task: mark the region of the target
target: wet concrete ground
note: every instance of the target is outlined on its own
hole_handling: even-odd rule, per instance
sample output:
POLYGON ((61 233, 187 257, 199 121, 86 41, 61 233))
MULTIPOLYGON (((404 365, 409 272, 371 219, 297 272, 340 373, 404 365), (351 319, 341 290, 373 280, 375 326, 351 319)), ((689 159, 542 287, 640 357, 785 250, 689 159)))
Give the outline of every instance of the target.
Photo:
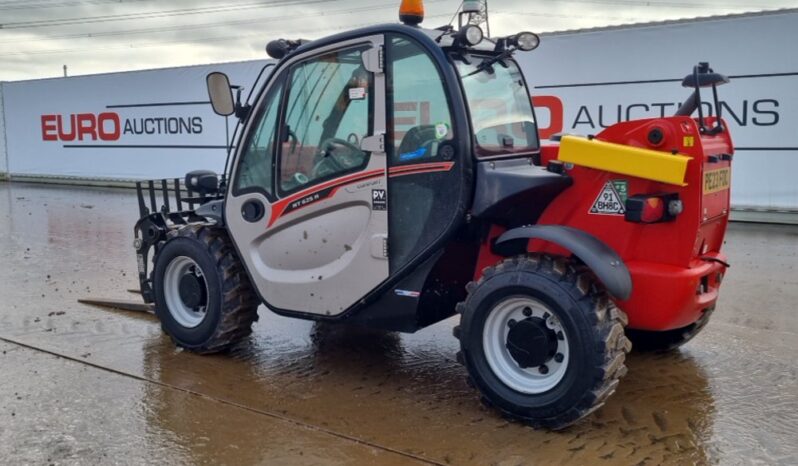
POLYGON ((476 393, 465 384, 465 370, 453 360, 457 345, 451 335, 452 319, 411 335, 375 332, 282 318, 263 309, 253 336, 229 355, 198 356, 175 349, 153 318, 143 314, 110 311, 76 303, 78 297, 137 298, 124 290, 137 287, 131 234, 137 211, 132 191, 69 188, 0 183, 0 398, 0 462, 7 464, 167 463, 172 464, 660 464, 798 464, 798 290, 798 227, 733 224, 725 247, 733 265, 723 287, 721 301, 707 329, 680 352, 667 355, 630 355, 628 373, 609 402, 589 419, 561 433, 537 431, 506 421, 479 403, 476 393))

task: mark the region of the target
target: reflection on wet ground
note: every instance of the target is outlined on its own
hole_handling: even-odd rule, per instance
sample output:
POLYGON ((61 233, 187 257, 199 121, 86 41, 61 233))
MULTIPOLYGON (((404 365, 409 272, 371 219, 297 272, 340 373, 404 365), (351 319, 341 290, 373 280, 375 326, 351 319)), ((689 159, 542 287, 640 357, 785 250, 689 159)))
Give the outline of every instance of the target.
POLYGON ((563 432, 540 432, 509 422, 480 405, 453 356, 456 350, 449 320, 410 336, 282 318, 264 310, 252 337, 228 355, 202 357, 175 349, 154 319, 145 314, 108 311, 76 303, 80 296, 135 298, 124 291, 136 286, 131 244, 136 205, 131 192, 0 184, 0 313, 0 457, 10 462, 152 462, 257 464, 398 463, 481 464, 598 463, 613 464, 798 463, 798 318, 792 313, 798 290, 794 269, 798 261, 798 228, 733 224, 726 249, 733 262, 717 312, 707 330, 681 352, 668 355, 631 355, 628 373, 607 405, 583 422, 563 432))

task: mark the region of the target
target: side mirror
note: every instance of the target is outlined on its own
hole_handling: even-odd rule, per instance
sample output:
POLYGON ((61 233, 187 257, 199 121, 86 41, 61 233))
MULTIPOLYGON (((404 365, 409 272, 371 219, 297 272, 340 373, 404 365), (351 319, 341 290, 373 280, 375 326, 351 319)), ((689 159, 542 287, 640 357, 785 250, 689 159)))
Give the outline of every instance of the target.
POLYGON ((708 62, 701 62, 698 66, 694 67, 694 71, 683 79, 682 86, 688 88, 706 88, 729 83, 729 78, 724 75, 714 72, 709 66, 708 62))
POLYGON ((195 170, 186 175, 184 183, 188 191, 199 194, 203 196, 216 193, 219 189, 219 183, 218 176, 214 172, 206 170, 195 170))
POLYGON ((235 106, 232 92, 228 78, 226 74, 219 72, 213 72, 208 74, 206 79, 209 96, 214 112, 222 116, 227 116, 232 115, 235 111, 235 106))
POLYGON ((706 88, 718 85, 729 83, 729 79, 725 76, 718 73, 711 72, 707 73, 691 74, 686 76, 682 82, 682 86, 686 88, 695 88, 697 83, 699 88, 706 88))

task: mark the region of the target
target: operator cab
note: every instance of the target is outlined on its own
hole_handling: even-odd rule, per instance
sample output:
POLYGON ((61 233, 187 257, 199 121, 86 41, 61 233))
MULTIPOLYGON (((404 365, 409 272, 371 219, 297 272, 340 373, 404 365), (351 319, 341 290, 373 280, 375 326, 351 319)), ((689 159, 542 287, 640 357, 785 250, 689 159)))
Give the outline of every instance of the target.
MULTIPOLYGON (((423 7, 420 1, 405 0, 399 12, 404 24, 381 25, 347 32, 313 41, 279 39, 268 44, 267 52, 278 61, 251 106, 235 102, 224 77, 209 77, 209 91, 214 109, 221 115, 237 114, 241 121, 241 133, 226 177, 225 222, 262 299, 275 311, 315 318, 340 318, 386 296, 402 302, 385 305, 401 314, 417 312, 422 290, 441 255, 456 254, 463 270, 472 270, 477 250, 453 254, 454 238, 462 233, 473 198, 475 164, 482 159, 529 158, 540 150, 534 113, 525 80, 512 55, 516 50, 534 50, 540 41, 534 33, 524 33, 496 39, 487 38, 479 26, 471 23, 477 12, 465 4, 457 28, 422 29, 423 7)), ((426 320, 438 320, 448 315, 454 306, 445 302, 446 311, 426 320)), ((407 329, 407 315, 394 320, 407 329)))

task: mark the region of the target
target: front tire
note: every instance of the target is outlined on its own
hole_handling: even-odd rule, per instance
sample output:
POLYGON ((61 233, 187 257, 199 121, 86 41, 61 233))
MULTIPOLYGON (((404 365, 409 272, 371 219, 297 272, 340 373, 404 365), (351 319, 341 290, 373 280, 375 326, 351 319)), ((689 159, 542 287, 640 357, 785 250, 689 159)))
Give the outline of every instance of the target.
POLYGON ((599 408, 615 390, 619 380, 626 372, 625 357, 632 346, 624 334, 625 314, 613 305, 605 291, 596 284, 589 273, 580 271, 563 259, 536 255, 512 257, 486 269, 478 282, 469 284, 467 299, 458 305, 462 323, 453 330, 462 345, 457 359, 466 366, 472 383, 481 391, 484 400, 507 416, 535 427, 554 429, 564 428, 599 408))
POLYGON ((178 346, 200 353, 213 353, 226 350, 250 334, 252 323, 258 319, 257 310, 258 300, 225 230, 217 227, 202 225, 188 225, 169 233, 169 238, 155 257, 153 280, 155 296, 155 312, 161 322, 163 329, 178 346))

